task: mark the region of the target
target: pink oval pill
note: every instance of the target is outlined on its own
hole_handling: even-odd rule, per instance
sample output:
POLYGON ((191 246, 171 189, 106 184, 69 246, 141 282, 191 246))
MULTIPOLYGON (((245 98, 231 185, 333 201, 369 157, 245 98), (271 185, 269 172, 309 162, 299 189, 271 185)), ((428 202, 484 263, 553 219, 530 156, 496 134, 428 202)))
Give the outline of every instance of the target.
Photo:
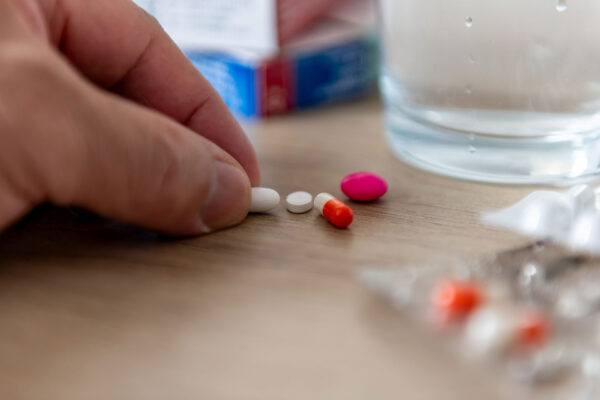
POLYGON ((380 176, 376 174, 368 172, 356 172, 345 177, 341 182, 341 189, 343 193, 351 199, 358 201, 372 201, 378 199, 386 193, 388 188, 387 182, 380 176))

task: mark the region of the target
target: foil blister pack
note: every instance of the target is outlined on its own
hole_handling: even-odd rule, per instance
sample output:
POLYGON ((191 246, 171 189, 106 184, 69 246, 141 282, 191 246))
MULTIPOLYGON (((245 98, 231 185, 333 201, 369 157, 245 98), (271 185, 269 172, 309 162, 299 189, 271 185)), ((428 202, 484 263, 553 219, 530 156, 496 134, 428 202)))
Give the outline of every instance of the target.
POLYGON ((388 300, 412 320, 419 323, 436 334, 446 338, 456 351, 467 360, 489 366, 490 371, 500 371, 506 381, 519 387, 527 399, 552 400, 583 400, 600 399, 600 259, 571 253, 556 245, 540 241, 530 245, 474 260, 455 260, 440 264, 387 268, 371 267, 361 269, 358 274, 359 282, 388 300))

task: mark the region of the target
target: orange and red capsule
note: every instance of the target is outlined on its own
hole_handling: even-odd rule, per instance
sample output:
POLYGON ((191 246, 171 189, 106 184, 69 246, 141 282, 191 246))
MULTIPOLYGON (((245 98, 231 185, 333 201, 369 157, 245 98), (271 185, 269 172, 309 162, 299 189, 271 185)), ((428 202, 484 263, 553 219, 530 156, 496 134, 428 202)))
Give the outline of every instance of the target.
POLYGON ((539 347, 548 341, 551 334, 551 321, 542 311, 505 303, 490 293, 490 287, 474 280, 444 279, 434 286, 431 295, 431 304, 440 322, 444 324, 467 320, 467 336, 481 347, 488 350, 498 350, 505 349, 512 345, 524 347, 539 347))
POLYGON ((546 315, 541 312, 533 310, 526 310, 519 313, 516 323, 517 342, 522 345, 529 346, 539 346, 545 344, 551 335, 552 326, 546 315))
POLYGON ((433 308, 437 311, 438 315, 448 322, 466 317, 483 303, 484 299, 484 290, 482 286, 476 282, 463 280, 451 279, 447 279, 437 284, 433 289, 431 300, 433 308))
POLYGON ((314 206, 330 223, 339 228, 346 228, 352 223, 354 216, 353 212, 349 206, 337 199, 332 195, 328 193, 319 193, 314 200, 314 206))

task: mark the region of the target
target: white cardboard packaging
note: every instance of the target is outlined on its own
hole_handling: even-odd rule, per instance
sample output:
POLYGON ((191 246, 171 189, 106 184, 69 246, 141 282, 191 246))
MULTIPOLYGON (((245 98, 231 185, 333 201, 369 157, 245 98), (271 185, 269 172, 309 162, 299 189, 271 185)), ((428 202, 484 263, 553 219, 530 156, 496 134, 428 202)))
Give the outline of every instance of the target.
POLYGON ((335 4, 344 0, 133 0, 139 5, 155 17, 180 47, 187 50, 245 48, 268 51, 274 50, 331 8, 335 4))

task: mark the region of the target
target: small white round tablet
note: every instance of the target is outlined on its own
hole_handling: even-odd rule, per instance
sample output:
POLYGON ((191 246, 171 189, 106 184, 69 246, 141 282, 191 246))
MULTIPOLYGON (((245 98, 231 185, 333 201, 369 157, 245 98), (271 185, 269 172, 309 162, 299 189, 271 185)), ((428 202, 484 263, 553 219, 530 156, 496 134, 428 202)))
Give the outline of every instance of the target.
POLYGON ((287 209, 289 212, 298 214, 305 213, 309 211, 313 208, 313 198, 311 194, 307 192, 303 191, 298 191, 292 193, 287 196, 286 201, 287 209))
POLYGON ((262 213, 267 212, 275 208, 280 202, 280 197, 278 193, 274 190, 269 188, 259 187, 253 187, 251 194, 251 203, 250 207, 249 212, 254 213, 262 213))

